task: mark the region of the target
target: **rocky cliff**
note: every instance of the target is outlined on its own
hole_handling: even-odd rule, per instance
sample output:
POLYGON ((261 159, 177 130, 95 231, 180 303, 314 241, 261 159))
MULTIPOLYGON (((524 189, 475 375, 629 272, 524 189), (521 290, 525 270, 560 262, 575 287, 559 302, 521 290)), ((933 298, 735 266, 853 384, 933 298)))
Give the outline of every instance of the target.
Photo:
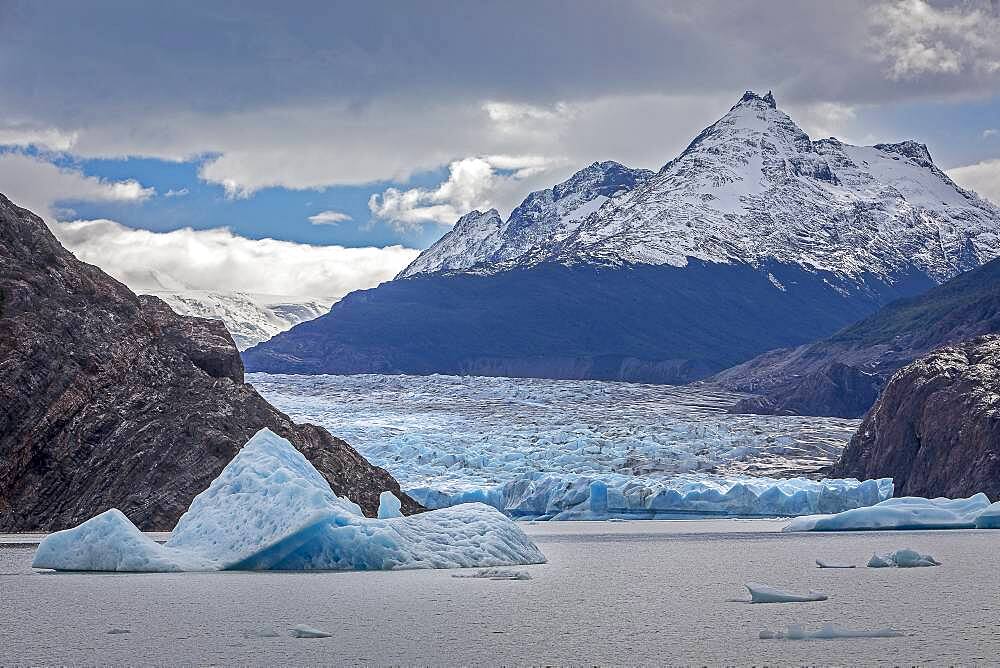
POLYGON ((771 351, 718 374, 710 380, 729 389, 760 394, 758 398, 744 400, 734 407, 733 412, 860 417, 869 409, 891 375, 901 367, 939 347, 1000 331, 1000 260, 996 260, 960 275, 916 297, 898 300, 887 305, 871 316, 827 338, 795 348, 771 351))
POLYGON ((965 497, 982 491, 994 499, 1000 498, 1000 336, 991 335, 943 348, 919 359, 897 372, 863 422, 831 473, 831 477, 894 478, 896 496, 965 497))
MULTIPOLYGON (((158 297, 138 296, 94 266, 80 262, 58 243, 41 219, 0 195, 0 531, 53 530, 71 526, 115 505, 143 530, 169 530, 197 493, 201 492, 257 429, 267 427, 292 441, 321 471, 338 494, 345 495, 373 514, 382 490, 400 491, 389 473, 371 465, 346 443, 313 424, 296 425, 244 382, 243 365, 232 339, 220 321, 178 316, 158 297)), ((404 496, 404 509, 414 511, 420 507, 404 496)))

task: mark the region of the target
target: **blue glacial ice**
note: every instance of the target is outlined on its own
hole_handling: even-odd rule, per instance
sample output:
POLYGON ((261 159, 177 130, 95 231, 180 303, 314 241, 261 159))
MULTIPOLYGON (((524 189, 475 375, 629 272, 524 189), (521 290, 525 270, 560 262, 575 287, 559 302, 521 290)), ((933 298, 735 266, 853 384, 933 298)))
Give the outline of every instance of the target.
POLYGON ((402 516, 401 507, 401 501, 391 491, 385 490, 380 495, 377 516, 380 519, 387 519, 402 516))
POLYGON ((834 514, 822 514, 798 517, 782 529, 787 532, 810 531, 902 530, 913 529, 968 529, 977 527, 977 518, 992 506, 987 496, 981 493, 964 499, 905 497, 888 499, 870 507, 857 508, 834 514))
POLYGON ((757 583, 746 583, 746 586, 751 596, 751 603, 782 603, 815 602, 828 600, 828 595, 814 591, 810 591, 804 594, 787 591, 766 585, 757 583))
POLYGON ((510 566, 545 562, 544 556, 516 524, 495 509, 481 504, 465 504, 416 516, 385 519, 365 519, 357 505, 333 493, 328 483, 288 441, 264 428, 249 441, 204 492, 198 495, 179 521, 166 545, 159 545, 142 534, 120 511, 112 509, 72 529, 54 533, 41 540, 32 566, 60 570, 127 571, 250 570, 359 570, 510 566))
POLYGON ((389 470, 411 496, 429 508, 442 508, 469 502, 486 503, 513 517, 529 519, 649 519, 696 515, 781 516, 835 512, 876 503, 891 496, 892 481, 816 480, 816 469, 835 461, 858 421, 807 417, 732 415, 725 411, 739 396, 709 388, 583 381, 442 376, 308 376, 249 374, 250 381, 273 403, 296 419, 321 424, 354 445, 370 461, 389 470))
POLYGON ((976 528, 987 529, 1000 529, 1000 501, 992 504, 976 517, 976 528))

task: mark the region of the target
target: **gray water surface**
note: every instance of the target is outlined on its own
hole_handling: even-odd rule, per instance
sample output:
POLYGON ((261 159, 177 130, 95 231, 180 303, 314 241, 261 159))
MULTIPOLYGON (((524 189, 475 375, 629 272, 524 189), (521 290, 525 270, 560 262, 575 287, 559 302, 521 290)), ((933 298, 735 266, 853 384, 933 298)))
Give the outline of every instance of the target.
POLYGON ((34 572, 30 567, 33 545, 0 543, 0 664, 471 664, 935 664, 990 665, 1000 663, 1000 634, 997 574, 1000 570, 1000 532, 972 531, 775 534, 783 522, 713 520, 696 522, 546 523, 524 525, 550 560, 548 564, 529 567, 531 581, 501 581, 453 578, 451 571, 319 573, 107 574, 34 572), (860 630, 892 626, 908 634, 899 638, 814 641, 758 640, 758 631, 795 623, 814 629, 828 622, 860 630), (818 589, 831 598, 817 603, 754 605, 730 600, 746 597, 746 580, 797 590, 818 589), (908 547, 937 556, 943 566, 904 570, 863 568, 872 552, 908 547), (296 639, 287 632, 300 623, 334 632, 330 639, 296 639), (815 558, 857 563, 857 570, 819 570, 815 558))

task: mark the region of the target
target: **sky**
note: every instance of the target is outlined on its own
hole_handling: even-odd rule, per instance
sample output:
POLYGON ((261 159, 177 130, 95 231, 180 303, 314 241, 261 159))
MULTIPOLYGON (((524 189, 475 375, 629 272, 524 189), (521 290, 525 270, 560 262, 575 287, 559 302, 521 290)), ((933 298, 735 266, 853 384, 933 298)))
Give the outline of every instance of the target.
POLYGON ((813 138, 833 136, 858 145, 913 139, 927 144, 937 164, 964 186, 1000 203, 1000 0, 773 1, 767 0, 685 2, 556 0, 489 2, 184 2, 0 2, 0 192, 43 217, 66 247, 140 291, 163 289, 239 290, 333 298, 389 279, 468 211, 496 207, 505 215, 531 191, 551 186, 595 160, 617 160, 630 166, 657 169, 679 153, 699 131, 725 113, 747 89, 773 92, 780 106, 813 138))

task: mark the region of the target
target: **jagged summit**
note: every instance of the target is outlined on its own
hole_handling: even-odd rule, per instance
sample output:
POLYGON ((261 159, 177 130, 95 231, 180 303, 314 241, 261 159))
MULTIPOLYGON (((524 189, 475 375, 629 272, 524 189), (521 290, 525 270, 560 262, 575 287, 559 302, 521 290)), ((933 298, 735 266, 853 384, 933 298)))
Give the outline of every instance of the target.
POLYGON ((739 102, 733 108, 742 104, 750 103, 758 101, 764 103, 774 109, 778 108, 777 107, 775 99, 770 89, 763 97, 753 91, 747 90, 743 95, 739 102))
POLYGON ((594 163, 552 189, 533 193, 504 221, 481 214, 448 233, 400 274, 401 279, 419 274, 464 272, 487 274, 547 262, 606 266, 645 265, 685 266, 690 260, 763 266, 771 260, 829 272, 859 282, 868 274, 890 280, 913 269, 938 283, 1000 255, 1000 208, 959 187, 934 165, 928 147, 915 141, 856 147, 833 138, 813 141, 776 103, 773 95, 746 91, 736 105, 701 133, 676 157, 655 174, 609 162, 594 163))

